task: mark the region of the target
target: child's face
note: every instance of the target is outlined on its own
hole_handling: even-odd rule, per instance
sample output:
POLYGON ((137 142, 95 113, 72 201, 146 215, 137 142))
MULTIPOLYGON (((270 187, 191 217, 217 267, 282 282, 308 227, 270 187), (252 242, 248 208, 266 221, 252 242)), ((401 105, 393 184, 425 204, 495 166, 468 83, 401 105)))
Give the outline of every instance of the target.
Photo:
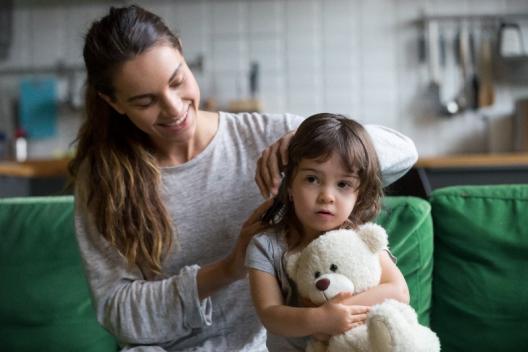
POLYGON ((299 164, 289 189, 289 194, 294 206, 295 213, 303 226, 305 234, 311 240, 321 233, 340 227, 350 215, 357 200, 359 181, 356 175, 351 173, 344 167, 340 157, 334 152, 326 162, 319 162, 315 159, 303 159, 299 164))

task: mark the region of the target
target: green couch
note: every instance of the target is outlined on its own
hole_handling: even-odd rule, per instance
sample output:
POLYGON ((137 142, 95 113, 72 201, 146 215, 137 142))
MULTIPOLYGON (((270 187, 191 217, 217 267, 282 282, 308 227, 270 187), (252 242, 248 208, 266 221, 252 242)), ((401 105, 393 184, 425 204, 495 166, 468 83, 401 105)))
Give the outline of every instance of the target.
MULTIPOLYGON (((398 265, 406 277, 411 293, 411 305, 415 308, 422 323, 429 325, 439 334, 443 351, 519 351, 528 348, 528 228, 528 185, 497 186, 453 187, 435 190, 428 201, 412 197, 386 197, 383 209, 377 221, 387 229, 392 252, 398 257, 398 265)), ((73 228, 73 197, 36 197, 28 198, 0 199, 0 275, 1 280, 0 301, 0 346, 3 351, 116 351, 116 341, 96 322, 81 264, 73 228)))

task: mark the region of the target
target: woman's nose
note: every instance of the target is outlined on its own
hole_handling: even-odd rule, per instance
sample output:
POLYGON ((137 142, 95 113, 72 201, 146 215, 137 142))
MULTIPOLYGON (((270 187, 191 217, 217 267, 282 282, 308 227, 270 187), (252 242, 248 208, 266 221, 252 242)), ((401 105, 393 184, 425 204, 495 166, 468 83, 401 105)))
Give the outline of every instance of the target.
POLYGON ((165 96, 163 100, 163 108, 165 113, 169 116, 173 116, 180 117, 184 112, 184 105, 183 101, 179 95, 174 92, 168 92, 165 96))

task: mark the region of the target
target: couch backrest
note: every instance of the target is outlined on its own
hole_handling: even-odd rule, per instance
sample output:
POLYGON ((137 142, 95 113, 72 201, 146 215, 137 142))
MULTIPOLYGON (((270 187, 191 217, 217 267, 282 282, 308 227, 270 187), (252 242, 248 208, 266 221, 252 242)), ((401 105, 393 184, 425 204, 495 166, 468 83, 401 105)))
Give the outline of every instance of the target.
MULTIPOLYGON (((96 321, 75 238, 73 222, 73 197, 37 197, 0 199, 0 275, 2 282, 0 293, 0 345, 3 351, 115 351, 117 342, 96 321)), ((407 280, 411 294, 411 305, 415 308, 422 323, 428 325, 431 295, 432 255, 432 224, 429 203, 424 200, 412 197, 386 197, 377 222, 387 229, 391 252, 397 257, 397 263, 407 280)))
POLYGON ((435 242, 431 327, 439 335, 443 351, 519 351, 528 349, 528 185, 461 186, 440 189, 433 192, 430 199, 433 217, 435 242))
POLYGON ((397 265, 405 277, 409 288, 411 299, 410 303, 417 312, 420 323, 429 326, 429 321, 431 302, 432 276, 433 266, 433 232, 431 214, 431 207, 427 201, 416 197, 385 197, 382 210, 376 221, 386 229, 389 237, 389 245, 391 251, 397 259, 397 265))
POLYGON ((115 340, 96 321, 74 234, 73 219, 73 199, 70 195, 62 197, 37 197, 0 199, 0 276, 1 280, 0 299, 0 349, 6 351, 114 351, 118 348, 115 340))

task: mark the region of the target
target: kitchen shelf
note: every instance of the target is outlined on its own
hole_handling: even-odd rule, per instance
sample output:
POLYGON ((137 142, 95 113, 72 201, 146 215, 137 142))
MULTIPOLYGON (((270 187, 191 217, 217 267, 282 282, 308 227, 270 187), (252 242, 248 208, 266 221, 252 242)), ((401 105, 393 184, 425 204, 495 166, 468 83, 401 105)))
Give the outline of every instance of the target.
POLYGON ((457 15, 424 15, 417 21, 421 22, 444 21, 463 21, 467 20, 474 21, 486 21, 493 22, 497 21, 516 20, 524 19, 528 20, 528 13, 506 13, 504 14, 479 14, 457 15))

